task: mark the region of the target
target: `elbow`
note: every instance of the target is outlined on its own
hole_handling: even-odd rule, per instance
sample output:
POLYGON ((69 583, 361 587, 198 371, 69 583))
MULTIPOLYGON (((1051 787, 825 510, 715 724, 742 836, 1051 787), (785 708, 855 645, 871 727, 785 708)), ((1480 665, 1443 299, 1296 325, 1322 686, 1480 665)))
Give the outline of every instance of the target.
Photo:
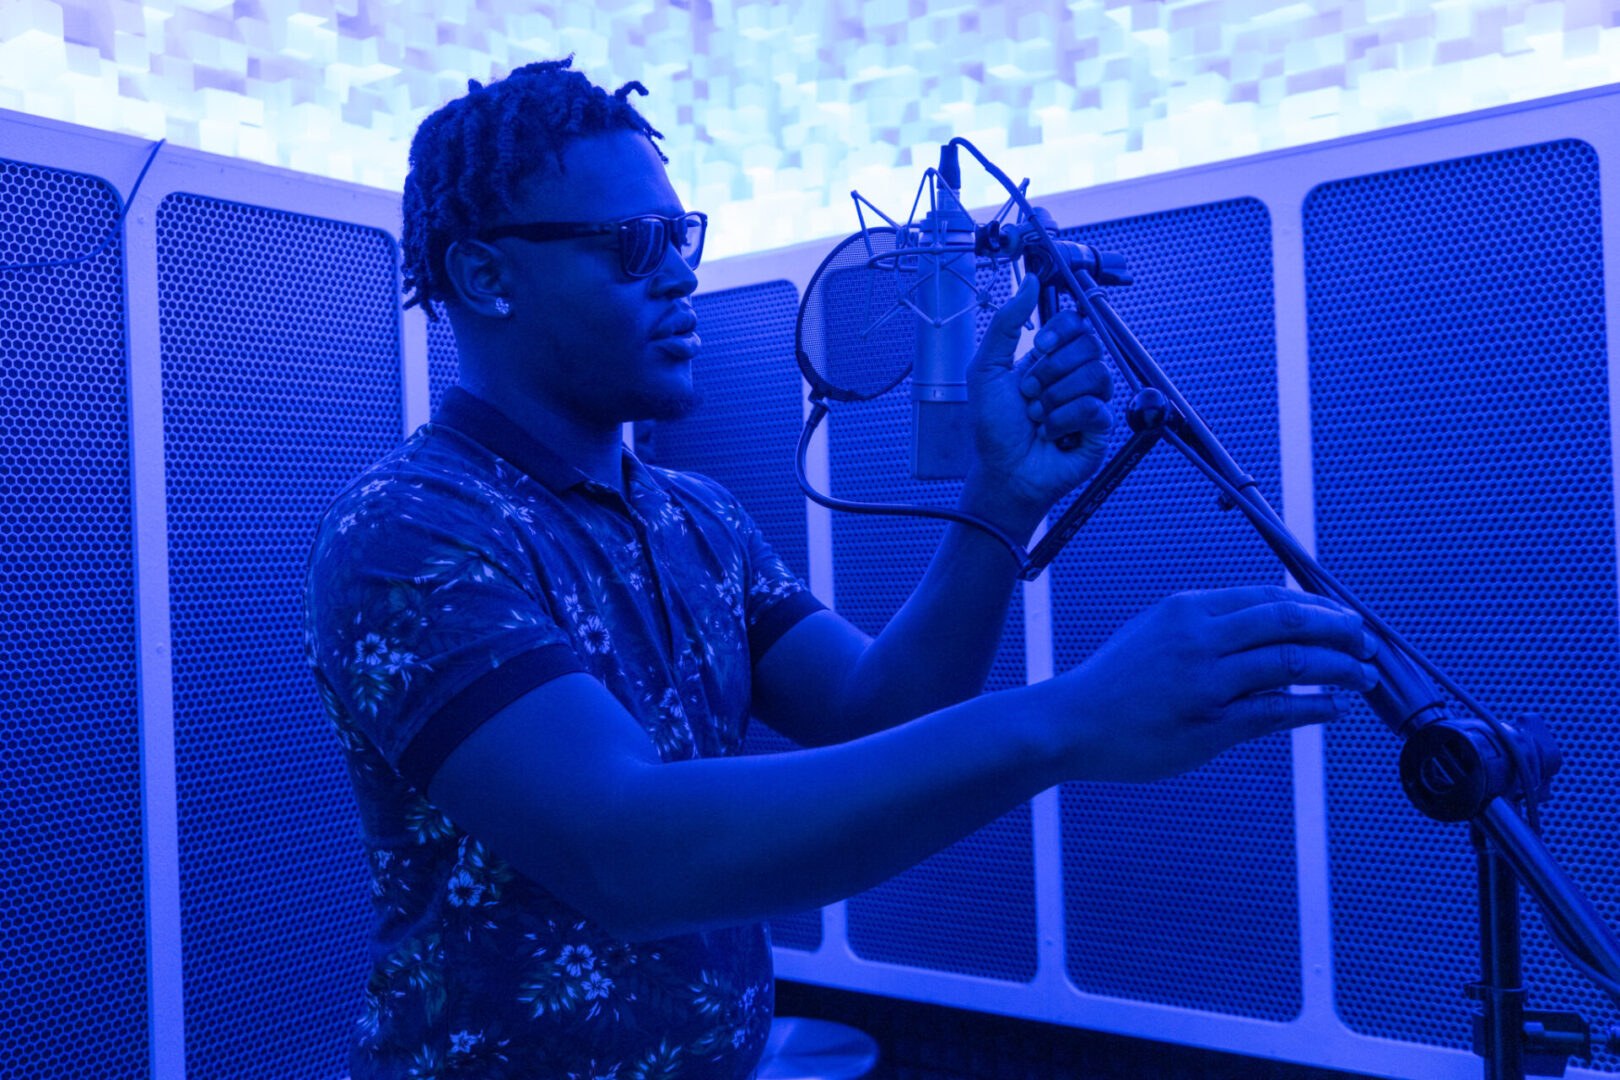
POLYGON ((553 875, 536 880, 615 940, 630 943, 653 941, 749 921, 736 917, 738 868, 735 834, 703 799, 694 800, 676 766, 646 765, 624 772, 612 789, 590 801, 594 812, 580 816, 566 832, 554 831, 548 849, 553 875))
POLYGON ((667 915, 670 906, 657 900, 660 893, 645 859, 616 857, 601 861, 582 861, 572 888, 558 888, 558 884, 542 883, 554 896, 616 941, 634 943, 656 940, 676 934, 667 915))
POLYGON ((660 905, 645 903, 646 893, 631 883, 621 885, 599 882, 584 895, 565 896, 555 888, 547 890, 614 940, 627 943, 639 943, 673 936, 681 931, 660 910, 660 905))
POLYGON ((607 902, 597 906, 595 911, 581 911, 614 940, 630 944, 658 941, 715 927, 680 918, 672 905, 656 903, 607 902))
POLYGON ((713 851, 703 852, 678 844, 682 850, 643 855, 633 859, 617 859, 601 870, 590 908, 579 909, 611 936, 626 943, 643 943, 750 922, 735 910, 736 890, 726 883, 737 880, 731 875, 717 869, 713 851))
POLYGON ((556 895, 615 940, 627 943, 640 943, 674 936, 685 929, 679 914, 684 906, 666 870, 670 866, 660 856, 610 836, 595 850, 600 854, 584 864, 582 877, 590 885, 575 896, 556 895))

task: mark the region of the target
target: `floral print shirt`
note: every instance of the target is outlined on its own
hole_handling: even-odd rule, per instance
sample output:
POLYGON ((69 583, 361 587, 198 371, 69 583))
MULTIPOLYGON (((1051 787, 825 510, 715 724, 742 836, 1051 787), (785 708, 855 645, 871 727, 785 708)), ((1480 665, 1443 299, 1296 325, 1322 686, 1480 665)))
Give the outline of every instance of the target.
POLYGON ((645 466, 626 450, 623 462, 629 498, 568 466, 492 406, 453 387, 432 421, 349 486, 326 511, 311 551, 305 605, 305 651, 356 791, 373 901, 372 965, 350 1053, 353 1080, 420 1078, 511 1080, 746 1080, 761 1058, 773 1012, 773 975, 766 926, 757 924, 634 944, 618 941, 464 832, 425 797, 428 781, 450 752, 484 720, 548 679, 579 670, 598 678, 640 723, 664 762, 736 755, 748 724, 752 662, 797 621, 821 607, 727 492, 708 478, 645 466))

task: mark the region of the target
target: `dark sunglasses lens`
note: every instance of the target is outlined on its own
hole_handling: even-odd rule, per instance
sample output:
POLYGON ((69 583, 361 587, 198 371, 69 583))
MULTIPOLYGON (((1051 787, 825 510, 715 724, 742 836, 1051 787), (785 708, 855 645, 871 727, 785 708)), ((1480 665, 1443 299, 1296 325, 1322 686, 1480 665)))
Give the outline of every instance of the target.
POLYGON ((632 277, 645 277, 654 272, 662 261, 665 249, 668 243, 665 223, 661 218, 646 217, 632 219, 621 223, 621 254, 625 272, 632 277))
POLYGON ((629 276, 638 278, 652 275, 661 263, 667 247, 673 244, 690 267, 696 267, 701 256, 704 234, 704 219, 694 214, 680 218, 642 217, 621 223, 621 240, 624 269, 629 276))

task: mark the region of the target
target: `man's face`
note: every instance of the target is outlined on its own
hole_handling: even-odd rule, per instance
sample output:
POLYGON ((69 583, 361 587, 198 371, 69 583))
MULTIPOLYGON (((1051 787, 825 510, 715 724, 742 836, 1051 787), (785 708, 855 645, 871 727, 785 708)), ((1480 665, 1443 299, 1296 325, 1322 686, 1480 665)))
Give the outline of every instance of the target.
MULTIPOLYGON (((637 419, 673 419, 688 413, 696 406, 691 367, 699 345, 689 297, 698 279, 671 245, 655 273, 642 279, 629 278, 622 269, 615 235, 534 243, 510 237, 496 243, 510 257, 515 328, 529 345, 509 359, 522 369, 511 372, 526 392, 588 425, 606 427, 637 419)), ((610 222, 641 214, 679 215, 685 212, 650 141, 638 132, 620 132, 578 140, 563 153, 564 172, 529 179, 511 213, 496 223, 546 221, 610 222)))

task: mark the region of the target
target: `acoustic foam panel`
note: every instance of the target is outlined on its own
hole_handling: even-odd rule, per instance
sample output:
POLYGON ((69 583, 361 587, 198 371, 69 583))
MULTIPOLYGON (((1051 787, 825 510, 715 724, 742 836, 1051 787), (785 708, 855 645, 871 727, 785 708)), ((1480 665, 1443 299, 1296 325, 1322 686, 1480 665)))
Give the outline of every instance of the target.
MULTIPOLYGON (((399 0, 376 10, 299 0, 239 8, 214 0, 147 5, 111 20, 105 0, 9 3, 0 47, 0 106, 394 191, 403 186, 411 133, 438 103, 533 59, 575 55, 575 66, 609 89, 635 77, 652 91, 636 105, 664 135, 670 182, 685 204, 725 215, 707 242, 715 259, 842 233, 850 227, 849 188, 906 200, 943 140, 969 132, 1011 176, 1034 176, 1036 189, 1084 187, 1612 83, 1620 32, 1607 2, 1498 0, 1438 4, 1343 0, 1039 3, 1022 0, 790 3, 785 0, 487 4, 399 0)), ((964 169, 970 207, 1004 198, 990 177, 964 169)))
POLYGON ((0 159, 0 548, 5 554, 0 609, 0 753, 6 769, 0 837, 5 872, 0 898, 0 1075, 35 1080, 93 1076, 147 1077, 150 1069, 135 591, 128 410, 123 247, 118 194, 96 177, 0 159), (110 244, 95 257, 60 267, 21 269, 20 264, 81 259, 110 236, 110 244))
MULTIPOLYGON (((1067 973, 1077 987, 1091 993, 1277 1021, 1295 1017, 1302 1004, 1290 741, 1281 734, 1239 746, 1192 772, 1153 784, 1073 783, 1061 787, 1062 867, 1067 973)), ((1266 496, 1281 512, 1270 219, 1262 203, 1242 198, 1067 230, 1066 236, 1125 256, 1136 283, 1108 289, 1106 298, 1266 496)), ((1055 671, 1062 673, 1081 663, 1129 618, 1178 591, 1283 583, 1282 570, 1239 514, 1217 509, 1215 488, 1168 444, 1159 445, 1053 563, 1051 574, 1055 671)), ((1130 385, 1115 370, 1115 443, 1123 442, 1130 385)))
MULTIPOLYGON (((1614 926, 1620 919, 1620 744, 1613 488, 1597 155, 1586 142, 1566 140, 1324 184, 1311 192, 1304 209, 1317 528, 1319 558, 1372 607, 1503 720, 1541 711, 1566 758, 1543 818, 1549 847, 1614 926)), ((1474 858, 1465 825, 1433 823, 1407 804, 1397 780, 1398 741, 1361 705, 1352 721, 1328 726, 1328 801, 1337 1007, 1348 1026, 1370 1035, 1461 1048, 1471 1046, 1464 984, 1478 977, 1474 858)), ((1532 907, 1523 918, 1530 1008, 1575 1008, 1593 1022, 1620 1019, 1556 954, 1532 907)), ((1615 1056, 1600 1056, 1599 1068, 1620 1071, 1615 1056)))
POLYGON ((189 1080, 259 1076, 326 1078, 341 1074, 366 969, 369 896, 352 793, 340 752, 325 722, 302 654, 302 603, 306 558, 318 518, 345 482, 399 443, 401 424, 397 256, 392 239, 378 230, 178 193, 162 200, 157 215, 159 298, 173 633, 187 1064, 189 1080))

